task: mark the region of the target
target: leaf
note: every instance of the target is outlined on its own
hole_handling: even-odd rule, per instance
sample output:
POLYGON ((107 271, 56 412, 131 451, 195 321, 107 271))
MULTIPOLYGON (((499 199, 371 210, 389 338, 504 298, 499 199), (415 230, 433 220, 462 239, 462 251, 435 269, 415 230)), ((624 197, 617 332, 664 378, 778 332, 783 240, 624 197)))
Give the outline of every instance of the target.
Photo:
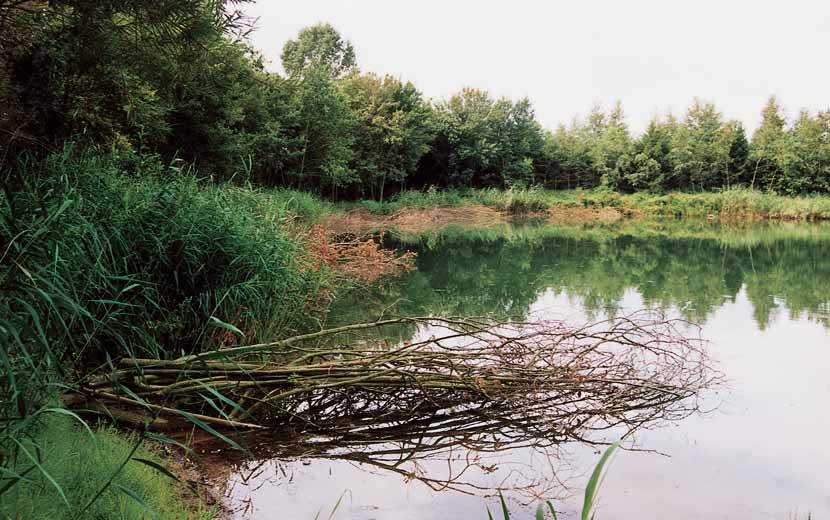
POLYGON ((144 500, 133 491, 117 483, 113 483, 113 486, 129 496, 134 500, 155 520, 162 520, 160 516, 145 503, 144 500))
POLYGON ((504 516, 504 520, 510 520, 510 514, 506 503, 502 493, 500 489, 499 491, 499 496, 503 514, 504 516))
POLYGON ((174 439, 158 433, 152 432, 148 432, 147 437, 158 442, 175 446, 181 449, 186 453, 188 457, 199 459, 198 454, 191 448, 174 439))
POLYGON ((214 388, 208 385, 201 381, 196 380, 197 383, 208 391, 218 399, 232 407, 234 409, 243 414, 247 411, 241 407, 238 403, 220 393, 214 388))
POLYGON ((330 514, 328 518, 328 520, 332 520, 333 519, 336 512, 339 508, 342 500, 346 493, 346 491, 344 491, 340 496, 337 501, 330 514))
POLYGON ((0 468, 0 471, 11 474, 12 475, 8 477, 4 477, 4 480, 8 479, 8 482, 1 487, 0 488, 0 497, 12 488, 12 487, 22 480, 24 481, 31 482, 30 479, 26 479, 25 476, 34 469, 37 467, 33 465, 19 474, 0 468))
POLYGON ((144 464, 156 470, 177 482, 181 482, 181 479, 163 466, 151 460, 146 459, 142 458, 135 457, 130 460, 144 464))
POLYGON ((547 501, 546 503, 550 512, 552 516, 553 520, 557 520, 557 515, 553 505, 550 501, 547 501))
POLYGON ((603 454, 593 471, 586 488, 585 493, 581 520, 589 520, 591 517, 591 513, 597 493, 603 477, 603 471, 605 467, 614 453, 619 447, 619 441, 611 445, 603 454))
POLYGON ((191 414, 182 410, 177 410, 177 412, 195 425, 226 443, 236 449, 253 458, 253 454, 233 440, 224 435, 191 414))
POLYGON ((246 335, 242 331, 233 325, 220 320, 214 316, 210 316, 210 321, 219 327, 230 331, 243 337, 246 335))

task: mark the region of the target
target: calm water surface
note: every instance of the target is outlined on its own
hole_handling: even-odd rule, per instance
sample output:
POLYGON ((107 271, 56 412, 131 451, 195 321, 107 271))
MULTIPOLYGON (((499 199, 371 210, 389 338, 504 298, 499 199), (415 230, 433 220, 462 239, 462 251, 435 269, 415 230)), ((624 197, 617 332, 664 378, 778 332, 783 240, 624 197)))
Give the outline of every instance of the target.
MULTIPOLYGON (((640 223, 591 228, 519 226, 474 230, 451 229, 435 235, 400 240, 398 245, 418 252, 418 269, 372 293, 360 292, 343 299, 333 314, 341 321, 368 321, 388 311, 408 315, 501 315, 566 319, 576 323, 644 308, 655 308, 699 323, 728 385, 704 399, 714 411, 635 434, 633 447, 643 450, 619 453, 602 489, 597 519, 671 518, 776 519, 830 517, 830 444, 825 437, 830 428, 827 400, 830 390, 830 227, 815 225, 724 227, 710 223, 640 223)), ((343 496, 334 518, 369 520, 486 518, 485 505, 496 511, 496 501, 480 497, 493 487, 519 488, 506 493, 518 518, 531 518, 529 493, 555 498, 563 518, 575 518, 581 502, 581 489, 599 454, 594 448, 570 443, 545 453, 527 447, 494 453, 476 453, 462 448, 413 450, 410 442, 374 446, 348 447, 240 464, 229 480, 229 494, 241 509, 238 518, 312 519, 323 507, 322 519, 343 496), (455 489, 433 490, 449 480, 455 489)), ((425 331, 400 330, 403 337, 425 331)), ((615 440, 613 431, 596 440, 615 440)))

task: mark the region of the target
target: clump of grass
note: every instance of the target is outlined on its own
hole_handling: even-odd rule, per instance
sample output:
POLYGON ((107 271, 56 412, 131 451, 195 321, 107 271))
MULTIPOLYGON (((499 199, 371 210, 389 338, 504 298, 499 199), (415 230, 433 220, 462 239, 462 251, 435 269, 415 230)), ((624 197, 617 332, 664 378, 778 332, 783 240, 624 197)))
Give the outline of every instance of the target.
POLYGON ((531 188, 512 188, 505 191, 488 190, 489 192, 483 198, 485 204, 505 212, 512 215, 520 216, 543 212, 547 210, 550 206, 545 194, 542 190, 531 188))
POLYGON ((43 414, 20 439, 21 453, 6 470, 26 475, 23 481, 3 495, 0 501, 0 517, 39 520, 54 520, 84 518, 110 518, 142 520, 150 518, 193 520, 198 519, 207 520, 213 517, 213 512, 197 504, 194 498, 186 498, 187 491, 181 483, 162 472, 163 462, 157 455, 142 445, 135 435, 123 435, 108 427, 102 427, 94 431, 85 429, 70 417, 62 414, 43 414), (34 464, 33 459, 41 467, 35 471, 27 471, 34 464))
POLYGON ((186 174, 127 176, 105 157, 83 156, 79 160, 64 154, 24 169, 25 184, 0 201, 4 220, 0 231, 9 247, 0 264, 0 275, 11 290, 0 297, 0 305, 12 319, 7 329, 24 351, 34 344, 51 350, 59 359, 62 353, 122 355, 140 353, 164 358, 183 350, 198 350, 204 344, 216 345, 216 320, 233 324, 250 339, 272 337, 301 329, 307 322, 307 308, 326 276, 304 264, 304 248, 298 239, 285 231, 283 224, 295 214, 316 215, 320 207, 310 198, 280 192, 263 195, 242 189, 203 185, 195 176, 186 174))
POLYGON ((383 202, 371 200, 360 201, 357 206, 374 214, 383 215, 389 215, 404 209, 423 209, 441 207, 456 207, 477 202, 473 194, 477 190, 448 190, 432 187, 422 191, 403 191, 383 202))

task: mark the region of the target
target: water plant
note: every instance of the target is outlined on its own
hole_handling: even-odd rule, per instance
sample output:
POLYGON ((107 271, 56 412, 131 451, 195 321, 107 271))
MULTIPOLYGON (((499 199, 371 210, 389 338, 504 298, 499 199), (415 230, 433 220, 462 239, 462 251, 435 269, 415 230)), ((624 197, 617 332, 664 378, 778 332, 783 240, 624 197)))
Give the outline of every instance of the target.
MULTIPOLYGON (((593 520, 595 517, 595 507, 599 491, 605 476, 609 464, 613 456, 619 448, 620 444, 619 441, 610 445, 603 453, 593 470, 585 489, 584 494, 583 503, 580 514, 580 520, 593 520)), ((536 520, 544 520, 548 512, 553 520, 557 520, 557 513, 551 501, 546 501, 537 505, 534 516, 536 520)), ((502 493, 498 492, 503 520, 512 520, 513 518, 502 493)), ((488 520, 494 520, 493 515, 487 507, 488 520)))

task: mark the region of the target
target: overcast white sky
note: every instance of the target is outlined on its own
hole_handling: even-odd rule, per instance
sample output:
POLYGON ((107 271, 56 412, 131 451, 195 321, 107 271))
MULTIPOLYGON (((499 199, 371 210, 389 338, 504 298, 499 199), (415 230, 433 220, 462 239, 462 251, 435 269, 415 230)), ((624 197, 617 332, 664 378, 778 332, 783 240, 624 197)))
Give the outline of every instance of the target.
POLYGON ((760 120, 760 111, 768 95, 776 94, 793 117, 801 109, 830 109, 830 1, 662 0, 531 1, 451 0, 396 1, 392 0, 260 0, 247 11, 260 19, 252 43, 272 61, 271 68, 280 72, 279 55, 284 42, 304 27, 318 22, 331 22, 355 47, 360 69, 413 81, 428 97, 442 100, 466 85, 486 89, 496 96, 528 97, 533 101, 539 121, 549 128, 588 112, 594 101, 609 106, 620 98, 632 129, 639 132, 655 113, 669 110, 682 115, 694 96, 714 101, 726 117, 740 119, 752 130, 760 120))

